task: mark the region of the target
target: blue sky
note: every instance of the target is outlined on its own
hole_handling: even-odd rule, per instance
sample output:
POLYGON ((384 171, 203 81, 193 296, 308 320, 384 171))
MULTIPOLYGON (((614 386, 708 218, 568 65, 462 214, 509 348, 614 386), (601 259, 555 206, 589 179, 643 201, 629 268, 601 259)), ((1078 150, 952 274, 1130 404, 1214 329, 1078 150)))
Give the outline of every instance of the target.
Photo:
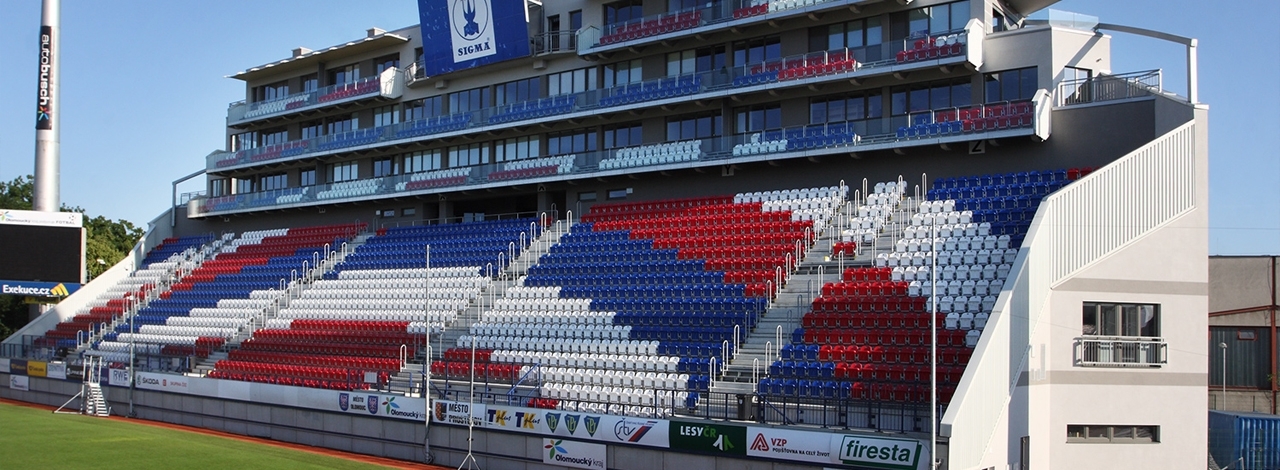
MULTIPOLYGON (((326 0, 219 1, 125 0, 111 1, 63 0, 61 201, 113 219, 126 219, 143 226, 168 207, 172 181, 202 168, 205 154, 222 147, 227 103, 244 98, 242 82, 224 77, 243 69, 287 57, 293 47, 322 48, 360 38, 368 27, 394 29, 418 23, 415 0, 344 1, 326 0)), ((1200 101, 1210 105, 1210 254, 1280 254, 1280 112, 1280 88, 1272 84, 1280 75, 1280 59, 1274 46, 1279 36, 1269 20, 1280 16, 1280 1, 1244 0, 1231 3, 1231 20, 1204 11, 1207 2, 1187 0, 1062 0, 1054 8, 1099 16, 1103 22, 1136 26, 1200 39, 1200 101)), ((7 0, 0 18, 0 56, 6 65, 0 71, 0 180, 33 173, 36 42, 40 16, 40 0, 7 0)), ((1164 68, 1166 89, 1185 92, 1184 51, 1179 45, 1114 33, 1113 66, 1115 73, 1164 68)), ((203 179, 179 187, 179 193, 203 189, 203 179)))

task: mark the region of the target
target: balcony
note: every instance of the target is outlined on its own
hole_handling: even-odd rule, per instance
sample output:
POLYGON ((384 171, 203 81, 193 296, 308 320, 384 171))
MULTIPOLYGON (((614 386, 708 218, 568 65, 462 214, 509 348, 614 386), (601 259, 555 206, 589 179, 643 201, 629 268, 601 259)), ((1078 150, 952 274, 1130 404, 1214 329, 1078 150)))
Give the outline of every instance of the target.
POLYGON ((376 97, 395 99, 401 95, 404 81, 399 69, 391 68, 374 77, 370 77, 350 83, 330 86, 308 92, 298 93, 274 100, 249 103, 243 101, 232 103, 229 107, 227 120, 228 126, 240 126, 303 111, 315 110, 350 102, 376 97))
POLYGON ((426 139, 456 136, 480 130, 489 131, 539 120, 583 118, 604 111, 622 111, 682 102, 691 99, 715 99, 751 93, 893 74, 938 67, 964 65, 976 68, 981 65, 981 45, 986 30, 974 19, 965 30, 944 35, 952 44, 939 47, 920 39, 856 48, 848 48, 804 54, 739 66, 732 69, 658 78, 591 91, 557 96, 374 128, 239 151, 233 154, 221 153, 208 156, 206 168, 211 171, 223 171, 250 167, 260 164, 337 153, 348 149, 398 145, 426 139), (898 54, 908 50, 935 50, 929 53, 898 54))
MULTIPOLYGON (((1056 92, 1056 105, 1060 107, 1085 105, 1089 104, 1148 97, 1156 95, 1166 95, 1162 87, 1162 73, 1159 69, 1115 75, 1102 75, 1085 79, 1065 80, 1059 83, 1056 92)), ((1185 101, 1184 97, 1179 99, 1185 101)))
MULTIPOLYGON (((231 213, 429 194, 451 191, 506 187, 510 185, 558 181, 641 172, 677 170, 773 160, 847 154, 914 146, 940 145, 978 140, 1035 135, 1048 128, 1047 117, 1051 106, 1048 91, 1040 90, 1034 100, 997 103, 926 111, 908 115, 800 126, 714 138, 646 145, 568 155, 550 156, 475 166, 445 169, 306 187, 195 200, 189 207, 188 217, 194 218, 231 213)), ((418 129, 419 122, 397 124, 382 133, 382 138, 418 129)), ((440 123, 457 122, 447 117, 436 119, 440 123)))
POLYGON ((731 0, 718 5, 674 11, 609 25, 599 28, 590 25, 577 33, 577 51, 579 55, 593 54, 635 46, 643 43, 689 36, 735 27, 792 17, 840 7, 879 2, 883 0, 731 0))
POLYGON ((1085 336, 1075 338, 1074 351, 1074 365, 1082 367, 1160 367, 1167 364, 1167 352, 1168 346, 1162 338, 1105 336, 1085 336))

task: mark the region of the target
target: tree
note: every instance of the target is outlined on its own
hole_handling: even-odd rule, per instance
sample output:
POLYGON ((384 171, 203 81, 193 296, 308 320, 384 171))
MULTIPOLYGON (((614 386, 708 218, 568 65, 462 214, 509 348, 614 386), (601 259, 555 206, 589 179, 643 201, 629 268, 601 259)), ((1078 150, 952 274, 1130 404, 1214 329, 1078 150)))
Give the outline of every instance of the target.
MULTIPOLYGON (((84 214, 84 226, 86 230, 85 263, 90 278, 96 277, 125 257, 143 234, 143 230, 126 220, 110 220, 103 216, 91 217, 81 207, 69 207, 64 204, 61 209, 64 212, 78 212, 84 214), (98 264, 97 259, 102 259, 106 264, 98 264)), ((9 182, 0 181, 0 209, 30 210, 33 206, 33 176, 20 176, 9 182)), ((0 338, 5 338, 25 325, 28 319, 28 308, 19 296, 0 296, 0 338)))

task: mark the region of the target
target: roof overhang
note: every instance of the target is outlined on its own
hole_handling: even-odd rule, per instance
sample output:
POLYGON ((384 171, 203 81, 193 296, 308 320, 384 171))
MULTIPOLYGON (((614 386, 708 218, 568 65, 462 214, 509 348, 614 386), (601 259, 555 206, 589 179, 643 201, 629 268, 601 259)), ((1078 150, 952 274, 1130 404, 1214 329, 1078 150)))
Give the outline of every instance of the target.
POLYGON ((1048 7, 1058 2, 1060 0, 1002 0, 1005 4, 1023 16, 1027 16, 1035 12, 1048 7))
POLYGON ((313 70, 318 63, 333 59, 398 45, 409 41, 409 38, 392 33, 383 33, 319 50, 310 51, 288 58, 244 70, 228 77, 245 81, 251 81, 278 74, 296 70, 313 70))

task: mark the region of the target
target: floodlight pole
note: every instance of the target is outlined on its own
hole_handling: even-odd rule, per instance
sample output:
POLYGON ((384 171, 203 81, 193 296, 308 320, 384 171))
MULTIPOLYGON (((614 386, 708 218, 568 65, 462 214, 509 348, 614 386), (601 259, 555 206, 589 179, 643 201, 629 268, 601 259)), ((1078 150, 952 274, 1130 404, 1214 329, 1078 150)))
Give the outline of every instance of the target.
POLYGON ((930 224, 931 230, 930 240, 931 258, 931 302, 930 329, 931 335, 930 388, 931 392, 930 403, 930 442, 931 448, 930 459, 930 468, 934 470, 938 468, 939 460, 937 456, 937 437, 938 431, 937 426, 938 391, 937 382, 937 356, 938 352, 937 321, 938 312, 937 307, 937 228, 936 219, 930 224))
POLYGON ((60 208, 60 48, 60 0, 43 0, 40 33, 38 37, 38 67, 36 119, 35 167, 33 185, 33 210, 41 212, 57 212, 60 208))

